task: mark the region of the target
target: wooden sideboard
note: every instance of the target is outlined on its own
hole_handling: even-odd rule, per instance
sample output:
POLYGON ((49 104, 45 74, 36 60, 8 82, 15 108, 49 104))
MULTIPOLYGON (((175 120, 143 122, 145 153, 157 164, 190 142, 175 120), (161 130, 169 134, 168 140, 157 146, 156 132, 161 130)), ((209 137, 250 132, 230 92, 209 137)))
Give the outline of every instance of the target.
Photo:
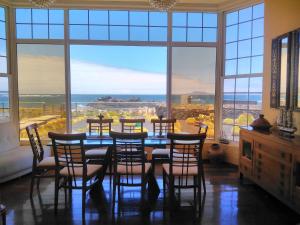
POLYGON ((275 133, 263 133, 255 131, 250 128, 241 128, 240 133, 240 142, 239 147, 240 151, 239 162, 239 169, 241 178, 245 177, 251 180, 294 210, 300 214, 300 136, 292 139, 283 138, 275 133))

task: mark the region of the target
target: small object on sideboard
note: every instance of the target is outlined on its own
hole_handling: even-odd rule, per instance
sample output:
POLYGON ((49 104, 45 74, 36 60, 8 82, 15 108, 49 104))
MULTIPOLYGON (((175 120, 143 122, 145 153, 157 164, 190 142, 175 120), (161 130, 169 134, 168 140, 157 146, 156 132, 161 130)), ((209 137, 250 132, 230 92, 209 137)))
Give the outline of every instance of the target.
POLYGON ((284 137, 290 138, 294 138, 294 134, 297 130, 297 128, 295 127, 291 127, 277 126, 277 127, 279 131, 279 135, 280 135, 284 137))
POLYGON ((255 119, 250 125, 254 130, 269 131, 271 127, 272 127, 270 123, 265 119, 263 114, 261 114, 260 113, 259 118, 255 119))

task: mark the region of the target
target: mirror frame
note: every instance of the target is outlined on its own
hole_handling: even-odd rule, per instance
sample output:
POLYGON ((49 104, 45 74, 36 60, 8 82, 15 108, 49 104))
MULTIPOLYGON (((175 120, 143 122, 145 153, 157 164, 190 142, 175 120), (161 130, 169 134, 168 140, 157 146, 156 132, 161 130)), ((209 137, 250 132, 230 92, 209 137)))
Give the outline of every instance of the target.
POLYGON ((279 108, 290 109, 291 107, 291 92, 293 85, 291 82, 291 61, 292 45, 293 37, 292 39, 292 34, 291 32, 282 35, 272 40, 271 64, 271 84, 270 103, 270 107, 273 108, 279 108), (284 106, 280 106, 280 90, 281 62, 281 46, 282 46, 281 42, 283 38, 288 38, 288 44, 287 63, 286 96, 286 105, 284 106))
POLYGON ((298 105, 298 97, 300 94, 300 88, 298 88, 298 82, 300 82, 300 76, 299 72, 300 62, 299 63, 300 57, 300 50, 299 52, 300 44, 300 29, 298 29, 293 32, 293 50, 292 54, 293 72, 292 70, 293 78, 293 95, 292 93, 293 100, 292 98, 293 104, 293 110, 296 111, 300 111, 300 105, 298 105))

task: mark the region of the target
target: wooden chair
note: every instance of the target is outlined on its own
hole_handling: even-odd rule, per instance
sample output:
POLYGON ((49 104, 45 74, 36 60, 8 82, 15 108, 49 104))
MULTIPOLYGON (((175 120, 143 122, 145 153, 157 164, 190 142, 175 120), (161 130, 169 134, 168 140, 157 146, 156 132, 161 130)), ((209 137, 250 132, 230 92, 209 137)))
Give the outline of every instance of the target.
POLYGON ((71 190, 74 189, 82 189, 82 218, 85 222, 85 208, 86 192, 96 185, 101 185, 102 180, 104 175, 103 167, 102 165, 88 164, 85 154, 84 143, 85 138, 86 140, 86 133, 74 134, 60 134, 49 132, 48 136, 52 140, 52 144, 54 153, 56 166, 55 175, 55 213, 57 213, 58 201, 59 189, 62 188, 71 190))
POLYGON ((144 204, 146 189, 146 185, 149 180, 149 176, 151 175, 151 164, 146 162, 146 158, 144 152, 144 141, 147 136, 147 132, 139 133, 128 133, 110 132, 110 135, 113 139, 113 160, 114 164, 113 191, 113 198, 112 211, 114 215, 115 206, 116 190, 118 186, 118 200, 120 200, 120 186, 141 186, 141 197, 142 207, 144 204))
MULTIPOLYGON (((99 119, 87 119, 87 122, 89 126, 89 135, 92 135, 93 132, 96 132, 100 138, 109 137, 109 133, 111 130, 113 119, 105 119, 103 115, 100 114, 99 119)), ((111 155, 111 153, 106 146, 101 148, 98 148, 87 150, 85 154, 87 159, 90 159, 91 164, 92 163, 99 163, 105 166, 105 170, 106 170, 106 166, 107 164, 111 165, 111 163, 109 159, 111 155)))
POLYGON ((56 166, 54 157, 44 157, 44 149, 42 144, 40 138, 38 131, 38 126, 37 124, 33 124, 26 127, 26 130, 32 150, 33 154, 32 172, 30 190, 30 197, 32 197, 34 184, 35 179, 37 179, 37 188, 39 188, 40 178, 45 178, 54 177, 55 166, 56 166), (51 173, 52 170, 52 175, 51 173))
MULTIPOLYGON (((201 214, 201 209, 202 205, 201 202, 202 198, 201 189, 201 182, 205 182, 202 157, 202 151, 203 145, 207 134, 182 134, 170 133, 166 136, 171 140, 170 149, 170 158, 169 162, 163 164, 163 175, 164 197, 165 199, 165 193, 166 185, 168 185, 170 201, 169 200, 170 209, 172 210, 175 203, 175 191, 178 190, 179 202, 180 198, 181 189, 193 189, 194 197, 194 203, 193 205, 196 212, 198 204, 199 208, 199 217, 201 214)), ((206 188, 203 193, 206 194, 206 188)))
POLYGON ((120 118, 121 128, 121 132, 124 133, 136 133, 143 132, 143 124, 145 123, 145 119, 130 119, 120 118))
MULTIPOLYGON (((162 137, 166 137, 167 133, 170 132, 174 133, 175 127, 176 119, 166 119, 161 118, 157 119, 152 119, 151 122, 153 125, 153 135, 155 136, 162 137)), ((152 166, 155 173, 155 164, 157 161, 164 162, 168 161, 170 149, 166 148, 157 148, 152 150, 152 166)))

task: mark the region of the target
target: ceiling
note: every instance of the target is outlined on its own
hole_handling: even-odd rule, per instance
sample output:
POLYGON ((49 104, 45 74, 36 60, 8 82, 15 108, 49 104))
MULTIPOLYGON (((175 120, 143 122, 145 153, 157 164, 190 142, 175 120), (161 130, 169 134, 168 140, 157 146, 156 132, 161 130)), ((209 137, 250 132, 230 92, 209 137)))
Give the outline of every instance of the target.
MULTIPOLYGON (((92 8, 90 7, 99 8, 134 8, 138 8, 136 9, 143 8, 149 8, 149 0, 55 0, 54 7, 72 7, 77 8, 75 7, 92 8)), ((176 3, 175 9, 199 10, 200 9, 204 11, 206 10, 209 11, 230 10, 231 8, 242 7, 243 5, 247 5, 253 3, 260 2, 263 0, 177 0, 177 5, 176 3)), ((0 3, 3 2, 10 5, 17 6, 31 6, 32 4, 27 0, 0 0, 0 3)))

